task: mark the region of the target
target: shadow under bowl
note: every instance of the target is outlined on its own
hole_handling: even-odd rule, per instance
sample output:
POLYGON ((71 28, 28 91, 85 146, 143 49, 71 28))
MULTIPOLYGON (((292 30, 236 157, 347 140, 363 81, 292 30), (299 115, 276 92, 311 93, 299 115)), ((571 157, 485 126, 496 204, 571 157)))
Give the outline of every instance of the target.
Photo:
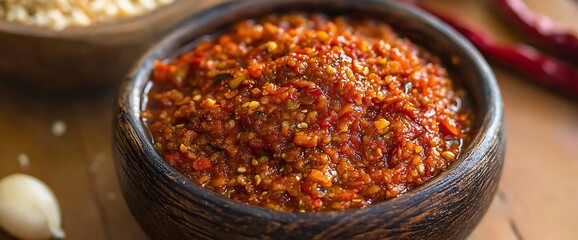
POLYGON ((487 63, 473 47, 452 29, 423 11, 393 1, 297 0, 255 0, 226 3, 197 14, 184 25, 172 32, 144 56, 129 76, 120 92, 115 122, 114 149, 117 173, 124 196, 133 214, 145 232, 155 239, 382 239, 463 239, 472 231, 486 211, 497 189, 504 157, 505 143, 502 124, 503 108, 499 90, 492 72, 487 63), (464 87, 474 110, 475 122, 471 140, 457 160, 443 172, 424 184, 398 197, 365 208, 340 211, 306 213, 280 212, 256 206, 239 203, 197 185, 169 166, 155 149, 149 132, 140 117, 154 60, 173 57, 185 46, 201 36, 210 35, 239 20, 283 11, 320 11, 330 14, 352 14, 381 19, 388 23, 402 36, 408 38, 441 58, 459 86, 464 87), (456 57, 461 61, 452 63, 451 59, 456 57))

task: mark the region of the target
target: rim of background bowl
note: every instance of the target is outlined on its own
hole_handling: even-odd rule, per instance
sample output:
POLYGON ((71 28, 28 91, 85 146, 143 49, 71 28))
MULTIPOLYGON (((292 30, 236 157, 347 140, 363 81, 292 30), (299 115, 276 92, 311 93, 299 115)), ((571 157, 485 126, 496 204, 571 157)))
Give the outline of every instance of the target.
MULTIPOLYGON (((145 123, 139 117, 145 101, 141 101, 150 87, 148 79, 156 53, 162 52, 175 46, 183 47, 187 45, 173 41, 195 27, 179 28, 166 36, 143 56, 129 74, 119 98, 128 112, 127 120, 134 129, 138 137, 137 141, 141 141, 144 153, 147 157, 146 161, 150 161, 156 172, 150 174, 160 174, 170 182, 174 182, 175 186, 207 201, 216 206, 242 214, 258 217, 262 217, 281 222, 289 222, 296 219, 323 220, 339 218, 346 215, 363 215, 374 211, 383 212, 402 206, 414 205, 413 199, 426 198, 445 188, 451 187, 451 183, 457 183, 467 170, 473 167, 489 148, 493 137, 498 135, 503 115, 503 108, 500 93, 493 72, 483 57, 468 41, 447 25, 429 14, 415 7, 393 1, 362 0, 349 4, 373 4, 382 8, 386 7, 402 11, 443 35, 464 53, 474 65, 477 75, 483 83, 481 91, 482 99, 480 106, 486 103, 487 107, 479 106, 478 113, 485 113, 476 115, 476 120, 481 122, 473 138, 458 160, 452 164, 444 171, 425 183, 395 198, 391 199, 362 208, 356 208, 337 211, 315 212, 282 212, 254 205, 237 202, 229 198, 199 186, 167 164, 154 147, 145 123)), ((337 3, 344 0, 333 1, 283 0, 274 1, 264 0, 229 2, 217 5, 199 13, 188 19, 187 24, 199 26, 223 15, 223 11, 255 8, 261 4, 305 4, 313 2, 327 2, 331 4, 337 3)))
POLYGON ((83 27, 70 26, 61 30, 54 30, 48 27, 28 25, 12 22, 0 19, 0 32, 33 37, 57 39, 71 39, 87 37, 102 36, 108 36, 117 35, 121 33, 129 33, 143 31, 151 31, 152 26, 163 25, 163 19, 171 18, 183 12, 183 10, 194 4, 199 5, 195 0, 176 0, 175 2, 161 6, 143 14, 123 19, 109 21, 83 27))

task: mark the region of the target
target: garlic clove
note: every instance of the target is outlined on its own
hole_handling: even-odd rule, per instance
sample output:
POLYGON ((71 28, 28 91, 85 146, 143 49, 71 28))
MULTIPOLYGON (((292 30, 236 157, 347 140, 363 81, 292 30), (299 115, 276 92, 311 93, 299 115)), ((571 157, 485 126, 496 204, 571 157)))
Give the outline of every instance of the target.
POLYGON ((10 234, 16 237, 23 239, 37 240, 54 238, 59 239, 64 238, 64 233, 61 227, 61 219, 59 205, 54 195, 48 186, 38 179, 28 175, 20 174, 13 174, 0 179, 0 226, 10 234))

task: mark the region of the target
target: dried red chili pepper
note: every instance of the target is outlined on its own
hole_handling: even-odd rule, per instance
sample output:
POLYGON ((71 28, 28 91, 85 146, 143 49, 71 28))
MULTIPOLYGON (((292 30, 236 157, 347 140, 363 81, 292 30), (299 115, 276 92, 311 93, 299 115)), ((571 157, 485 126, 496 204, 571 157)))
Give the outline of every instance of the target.
POLYGON ((551 50, 555 54, 573 63, 578 63, 578 37, 574 34, 560 27, 554 23, 549 18, 538 15, 531 11, 522 0, 496 0, 497 5, 507 19, 525 33, 532 37, 535 42, 551 50))
POLYGON ((419 4, 419 0, 404 0, 404 2, 415 5, 436 16, 458 31, 471 42, 490 60, 516 72, 524 76, 533 81, 551 89, 565 94, 578 99, 578 70, 572 66, 562 61, 542 53, 531 46, 523 44, 509 45, 499 44, 486 33, 474 29, 447 15, 423 5, 419 4))
POLYGON ((487 58, 533 80, 538 83, 552 89, 569 95, 573 97, 578 97, 578 70, 562 61, 556 59, 542 53, 530 46, 524 44, 510 45, 499 44, 487 34, 463 24, 456 20, 442 14, 431 9, 426 9, 431 13, 435 15, 458 31, 474 44, 487 58))

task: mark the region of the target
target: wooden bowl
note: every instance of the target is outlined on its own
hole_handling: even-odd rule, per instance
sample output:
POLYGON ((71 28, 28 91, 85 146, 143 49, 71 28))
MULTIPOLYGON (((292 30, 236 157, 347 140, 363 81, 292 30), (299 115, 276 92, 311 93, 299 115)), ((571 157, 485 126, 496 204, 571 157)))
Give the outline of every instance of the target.
POLYGON ((98 24, 86 27, 73 27, 58 31, 45 28, 23 25, 0 20, 0 81, 8 81, 22 85, 31 86, 39 89, 74 90, 108 86, 121 82, 136 60, 154 43, 169 30, 173 28, 201 6, 207 5, 195 0, 180 0, 160 8, 141 16, 115 22, 98 24))
POLYGON ((470 233, 487 210, 497 188, 504 157, 504 141, 502 125, 503 108, 499 90, 492 72, 488 65, 476 50, 460 36, 444 24, 418 9, 391 1, 370 1, 282 0, 278 1, 255 0, 227 3, 207 10, 195 16, 185 25, 170 34, 142 58, 128 78, 120 92, 115 122, 114 147, 117 172, 125 198, 133 214, 145 232, 155 239, 366 239, 463 239, 470 233), (475 127, 473 139, 455 163, 442 173, 425 184, 396 198, 364 208, 339 211, 308 213, 296 213, 280 212, 260 207, 239 203, 197 185, 169 166, 154 148, 149 131, 140 118, 143 100, 146 95, 148 79, 154 60, 173 57, 181 48, 201 36, 213 33, 235 21, 268 13, 288 10, 307 11, 311 10, 332 13, 354 13, 383 19, 392 25, 398 32, 441 57, 452 74, 467 91, 475 111, 475 127), (452 64, 451 57, 457 57, 461 60, 452 64))

